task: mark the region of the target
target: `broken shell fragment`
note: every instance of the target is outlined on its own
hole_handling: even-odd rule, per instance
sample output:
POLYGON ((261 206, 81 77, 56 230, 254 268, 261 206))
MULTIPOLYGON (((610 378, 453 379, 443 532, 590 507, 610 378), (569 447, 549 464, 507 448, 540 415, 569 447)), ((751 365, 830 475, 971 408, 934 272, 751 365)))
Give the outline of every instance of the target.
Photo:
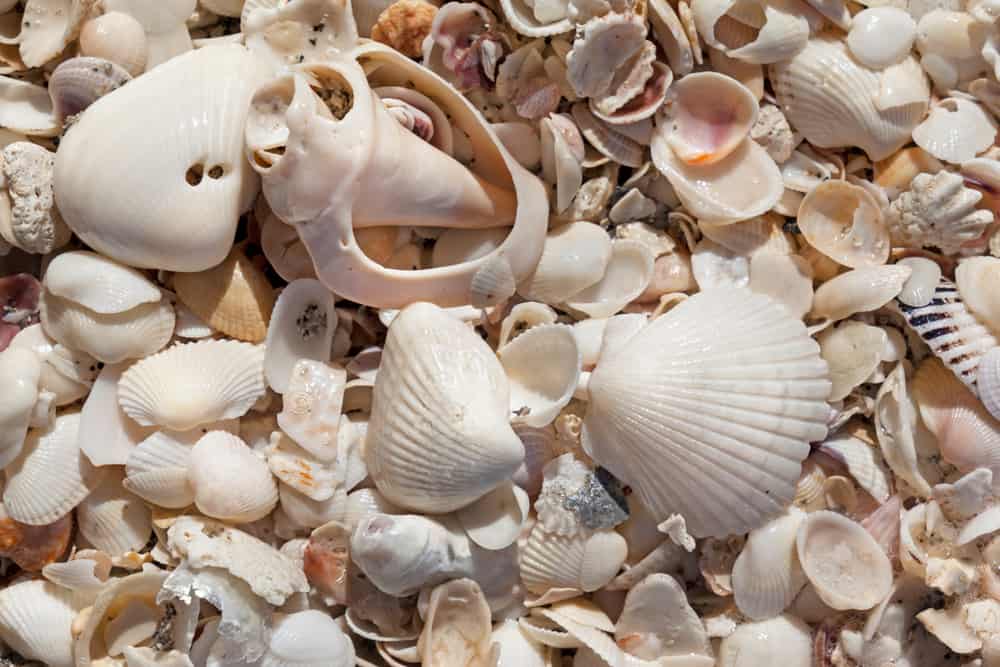
POLYGON ((0 153, 0 166, 4 180, 4 187, 0 199, 4 204, 0 212, 0 237, 8 243, 27 252, 44 254, 64 245, 69 240, 68 229, 55 205, 53 194, 53 171, 55 156, 42 147, 27 141, 16 141, 6 145, 0 153))
POLYGON ((996 122, 987 111, 974 102, 960 98, 955 97, 942 100, 932 108, 927 118, 913 130, 913 139, 916 144, 938 159, 951 163, 960 163, 970 160, 993 145, 997 132, 996 122))
POLYGON ((551 423, 570 400, 579 380, 582 359, 570 326, 562 325, 539 325, 531 328, 497 351, 497 355, 510 383, 510 409, 515 421, 539 428, 551 423))
POLYGON ((100 58, 117 64, 133 77, 140 75, 145 69, 147 58, 147 39, 143 27, 135 18, 123 12, 111 11, 89 20, 83 24, 79 38, 81 56, 100 58))
POLYGON ((863 188, 838 180, 832 180, 820 184, 810 190, 800 205, 797 218, 799 227, 808 242, 815 248, 839 263, 852 268, 873 266, 886 263, 890 249, 889 236, 878 201, 863 188))
POLYGON ((518 293, 528 299, 552 305, 561 303, 600 281, 605 274, 612 252, 612 243, 606 232, 598 225, 588 222, 571 222, 547 234, 542 255, 533 273, 523 282, 518 285, 518 293))
POLYGON ((5 587, 0 593, 0 639, 26 658, 40 661, 53 667, 72 667, 75 663, 73 658, 71 629, 79 609, 75 606, 73 592, 43 580, 24 580, 5 587))

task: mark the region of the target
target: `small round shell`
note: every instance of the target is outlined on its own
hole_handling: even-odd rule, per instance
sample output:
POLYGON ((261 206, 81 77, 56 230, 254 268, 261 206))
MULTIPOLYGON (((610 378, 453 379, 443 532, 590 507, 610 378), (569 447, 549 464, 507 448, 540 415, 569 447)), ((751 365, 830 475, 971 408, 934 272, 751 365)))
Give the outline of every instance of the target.
POLYGON ((619 534, 612 530, 603 530, 588 534, 579 532, 568 536, 562 536, 546 531, 542 525, 535 525, 520 553, 521 578, 528 590, 537 595, 542 595, 553 589, 567 590, 566 597, 594 591, 610 582, 618 572, 627 555, 627 544, 619 534))
POLYGON ((840 180, 831 180, 814 187, 806 196, 799 208, 798 225, 806 239, 813 247, 841 264, 854 268, 873 266, 886 263, 890 250, 889 235, 877 200, 863 188, 840 180))
POLYGON ((716 163, 732 153, 749 133, 757 118, 758 106, 755 96, 742 84, 730 77, 712 72, 702 72, 687 76, 677 82, 670 90, 671 97, 667 107, 667 141, 677 158, 689 165, 707 165, 716 163))
POLYGON ((954 97, 942 100, 932 108, 927 118, 913 130, 913 139, 916 144, 935 157, 946 162, 957 164, 970 160, 993 145, 997 132, 997 124, 988 111, 976 103, 963 98, 954 97))
POLYGON ((853 19, 850 31, 847 37, 847 44, 853 56, 866 67, 878 70, 900 62, 909 54, 916 36, 917 25, 913 18, 904 10, 896 7, 886 6, 868 8, 858 13, 853 19))
POLYGON ((145 32, 141 24, 129 14, 113 11, 91 19, 84 24, 81 30, 79 39, 81 55, 106 59, 122 67, 134 78, 144 71, 147 58, 147 40, 145 32))
POLYGON ((252 522, 269 514, 278 503, 278 489, 266 461, 255 453, 238 437, 223 431, 211 431, 203 436, 190 451, 189 479, 194 492, 194 501, 199 510, 207 516, 236 523, 252 522))

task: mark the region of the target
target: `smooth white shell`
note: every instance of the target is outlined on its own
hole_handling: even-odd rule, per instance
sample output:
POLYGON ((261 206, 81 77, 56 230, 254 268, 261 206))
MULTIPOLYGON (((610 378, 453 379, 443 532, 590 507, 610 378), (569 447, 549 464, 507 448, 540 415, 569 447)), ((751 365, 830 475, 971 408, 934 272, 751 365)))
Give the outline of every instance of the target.
POLYGON ((496 352, 510 383, 511 412, 515 420, 533 427, 542 427, 552 422, 571 398, 579 380, 581 365, 581 355, 571 328, 565 325, 542 325, 531 328, 496 352))
POLYGON ((783 615, 769 620, 738 625, 734 632, 723 639, 720 645, 718 663, 722 667, 754 667, 774 660, 787 667, 811 667, 813 663, 813 642, 809 626, 793 616, 783 615))
POLYGON ((787 608, 806 582, 796 551, 796 534, 806 515, 799 508, 791 507, 785 515, 777 518, 750 532, 746 544, 734 563, 732 571, 732 586, 735 604, 742 613, 753 620, 764 620, 779 615, 787 608))
POLYGON ((256 454, 238 437, 222 431, 209 431, 195 444, 190 453, 189 478, 194 494, 194 501, 199 510, 207 516, 236 523, 247 523, 266 517, 278 503, 278 488, 265 460, 256 454))
POLYGON ((145 303, 155 303, 161 299, 161 293, 154 283, 137 271, 94 253, 85 251, 72 251, 58 255, 48 264, 43 283, 50 293, 81 305, 100 314, 122 313, 145 303))
POLYGON ((268 385, 279 393, 283 393, 288 387, 294 366, 299 359, 310 359, 323 362, 329 361, 332 337, 337 325, 338 318, 334 309, 334 298, 331 292, 317 280, 304 278, 291 282, 278 297, 269 325, 265 345, 264 369, 268 385))
POLYGON ((547 234, 541 258, 531 276, 518 285, 518 293, 528 299, 552 305, 560 303, 600 281, 605 272, 611 257, 612 244, 607 232, 598 225, 588 222, 571 222, 547 234))
POLYGON ((881 69, 900 62, 909 54, 916 36, 917 25, 913 18, 905 11, 895 7, 873 7, 863 10, 853 17, 852 25, 847 37, 847 44, 853 56, 865 66, 874 69, 881 69))
POLYGON ((932 108, 927 118, 919 125, 913 129, 912 137, 916 144, 938 159, 951 163, 960 163, 970 160, 993 145, 997 132, 997 123, 988 111, 976 103, 963 98, 953 97, 942 100, 932 108))

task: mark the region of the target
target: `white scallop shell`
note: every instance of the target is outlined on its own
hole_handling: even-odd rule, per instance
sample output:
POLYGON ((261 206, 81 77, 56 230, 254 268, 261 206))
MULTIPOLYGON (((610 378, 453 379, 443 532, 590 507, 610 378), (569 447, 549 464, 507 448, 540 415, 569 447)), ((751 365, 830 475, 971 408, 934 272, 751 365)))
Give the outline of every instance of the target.
POLYGON ((799 208, 797 219, 799 227, 807 241, 820 252, 841 264, 853 268, 885 264, 890 252, 889 232, 883 220, 881 208, 876 198, 863 188, 840 180, 829 180, 814 187, 806 195, 799 208))
POLYGON ((200 511, 207 516, 235 523, 248 523, 262 518, 270 513, 278 503, 278 488, 265 460, 250 449, 239 437, 223 431, 208 431, 191 449, 188 476, 191 487, 194 491, 194 502, 200 511))
POLYGON ((52 523, 69 512, 81 502, 100 481, 100 476, 80 452, 77 438, 80 419, 79 412, 67 412, 57 416, 53 424, 45 430, 33 430, 28 434, 21 454, 5 469, 6 485, 3 491, 3 502, 8 515, 21 523, 40 526, 52 523))
POLYGON ((789 615, 782 615, 769 620, 740 624, 735 631, 723 638, 719 648, 718 667, 748 667, 779 661, 781 665, 789 667, 809 667, 813 665, 813 642, 811 628, 799 619, 789 615))
POLYGON ((552 422, 573 396, 580 376, 581 356, 571 329, 565 325, 552 324, 532 327, 496 352, 510 383, 510 409, 515 421, 534 427, 542 427, 552 422))
POLYGON ((338 622, 325 612, 310 609, 286 615, 276 616, 271 632, 267 651, 261 659, 259 667, 352 667, 356 664, 353 644, 338 622))
POLYGON ((78 611, 74 606, 73 592, 43 580, 25 580, 8 586, 0 591, 0 639, 26 658, 40 661, 51 667, 74 667, 72 626, 78 611))
POLYGON ((375 387, 365 449, 367 467, 379 491, 391 502, 425 512, 448 512, 469 504, 512 475, 524 458, 523 445, 508 423, 510 389, 503 368, 491 349, 468 327, 432 304, 418 303, 403 309, 390 326, 375 387))
POLYGON ((4 400, 0 402, 0 471, 20 454, 26 437, 34 408, 39 398, 39 381, 41 370, 41 362, 33 351, 16 348, 9 348, 0 354, 0 381, 4 388, 4 400))
POLYGON ((610 261, 612 249, 611 240, 606 231, 598 225, 588 222, 571 222, 552 231, 546 236, 542 255, 533 273, 518 286, 518 293, 525 298, 551 305, 560 303, 600 281, 610 261))
POLYGON ((277 414, 277 422, 284 433, 312 455, 325 462, 331 461, 337 457, 337 444, 347 372, 343 367, 302 358, 294 366, 283 395, 283 410, 277 414))
POLYGON ((610 317, 641 295, 646 289, 653 278, 655 257, 653 253, 647 245, 639 241, 628 239, 615 239, 611 245, 611 255, 604 274, 598 282, 575 294, 566 301, 566 306, 594 318, 610 317))
POLYGON ((997 132, 997 124, 989 112, 976 103, 963 98, 951 97, 940 101, 931 110, 927 118, 919 125, 913 129, 912 136, 915 143, 935 157, 946 162, 957 164, 970 160, 993 145, 997 132))
POLYGON ((796 507, 791 507, 785 514, 750 532, 746 544, 734 563, 732 571, 732 589, 737 608, 750 619, 763 620, 777 616, 787 608, 806 582, 796 551, 796 534, 807 514, 796 507))
POLYGON ((257 188, 257 178, 243 156, 243 127, 258 77, 255 59, 240 45, 202 48, 179 56, 96 101, 62 139, 56 156, 55 177, 56 202, 67 224, 94 250, 132 266, 187 271, 205 270, 220 263, 230 251, 239 215, 250 207, 257 188), (143 155, 143 168, 138 169, 120 154, 126 146, 129 153, 143 155), (174 100, 171 105, 161 105, 163 99, 174 100), (101 197, 92 196, 94 192, 106 193, 101 197))
POLYGON ((152 533, 151 515, 148 507, 137 497, 122 487, 125 472, 119 466, 105 472, 100 484, 78 505, 76 515, 80 534, 90 545, 114 558, 120 557, 129 552, 138 552, 146 545, 152 533))
POLYGON ((892 586, 893 576, 892 564, 875 539, 859 524, 841 515, 828 511, 810 513, 801 526, 797 536, 797 549, 799 560, 806 575, 820 597, 828 605, 838 610, 853 609, 863 610, 872 608, 887 596, 892 586))
POLYGON ((70 251, 56 256, 47 266, 43 282, 44 286, 51 294, 74 302, 100 314, 111 314, 122 313, 145 303, 155 303, 161 299, 161 293, 157 286, 138 271, 92 252, 84 251, 70 251))
POLYGON ((885 305, 900 293, 912 270, 906 265, 882 265, 874 267, 855 269, 839 275, 823 283, 815 292, 813 301, 812 316, 818 318, 825 318, 831 321, 838 321, 857 313, 875 310, 885 305))
POLYGON ((128 490, 149 502, 165 508, 182 508, 194 503, 194 490, 190 483, 188 472, 190 464, 191 448, 161 431, 150 436, 137 445, 130 453, 125 465, 126 475, 122 485, 128 490))
POLYGON ((602 359, 589 382, 590 399, 584 425, 584 446, 589 454, 634 490, 657 522, 679 513, 693 536, 712 536, 746 532, 779 513, 794 496, 802 459, 808 454, 808 443, 825 438, 828 408, 825 400, 830 388, 826 366, 801 322, 790 317, 784 307, 767 297, 727 287, 697 294, 653 321, 607 359, 602 359), (715 499, 710 505, 697 500, 707 494, 715 499))
POLYGON ((128 359, 145 357, 163 348, 172 336, 175 324, 174 310, 166 299, 153 303, 145 303, 125 312, 113 314, 99 314, 76 303, 43 291, 39 304, 43 328, 49 336, 71 349, 84 351, 101 361, 114 364, 128 359))
POLYGON ((571 535, 563 536, 548 532, 540 525, 535 525, 520 551, 520 565, 521 579, 528 590, 537 595, 543 595, 553 589, 568 589, 566 598, 571 590, 577 595, 599 589, 611 581, 624 563, 627 552, 627 543, 616 531, 577 532, 571 535))
MULTIPOLYGON (((921 94, 919 101, 881 109, 875 102, 881 87, 880 75, 852 59, 845 43, 835 36, 820 35, 810 39, 804 49, 790 59, 770 66, 770 79, 781 107, 791 124, 812 144, 818 147, 858 146, 864 150, 872 160, 884 159, 908 142, 912 131, 923 118, 930 100, 930 90, 919 67, 911 71, 921 94)), ((909 55, 904 64, 913 59, 909 55)))
POLYGON ((279 295, 272 313, 265 343, 266 350, 264 364, 268 386, 282 394, 288 387, 295 364, 302 358, 324 362, 329 361, 332 339, 338 320, 334 305, 334 295, 316 279, 303 278, 292 282, 279 295))
POLYGON ((94 466, 119 465, 125 464, 135 446, 151 434, 150 429, 137 424, 122 411, 118 398, 118 384, 121 377, 128 367, 127 363, 105 365, 94 384, 83 405, 79 433, 81 451, 94 466))
POLYGON ((711 655, 711 645, 702 621, 691 607, 683 588, 673 576, 657 572, 645 578, 631 589, 626 596, 623 609, 615 625, 614 632, 616 643, 630 655, 644 660, 701 655, 711 655))
POLYGON ((133 365, 122 375, 118 389, 119 401, 124 412, 140 424, 146 426, 157 425, 185 431, 201 424, 243 416, 264 394, 263 367, 264 351, 262 346, 229 340, 205 340, 191 343, 178 343, 133 365))

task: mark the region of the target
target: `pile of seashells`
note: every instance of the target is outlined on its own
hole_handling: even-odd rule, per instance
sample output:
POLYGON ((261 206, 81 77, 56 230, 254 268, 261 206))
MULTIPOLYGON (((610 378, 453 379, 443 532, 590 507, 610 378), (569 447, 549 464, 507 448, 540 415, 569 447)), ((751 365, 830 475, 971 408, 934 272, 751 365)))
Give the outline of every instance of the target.
POLYGON ((487 0, 438 4, 418 0, 344 0, 0 0, 0 667, 267 667, 1000 667, 1000 196, 1000 0, 602 0, 487 0))

